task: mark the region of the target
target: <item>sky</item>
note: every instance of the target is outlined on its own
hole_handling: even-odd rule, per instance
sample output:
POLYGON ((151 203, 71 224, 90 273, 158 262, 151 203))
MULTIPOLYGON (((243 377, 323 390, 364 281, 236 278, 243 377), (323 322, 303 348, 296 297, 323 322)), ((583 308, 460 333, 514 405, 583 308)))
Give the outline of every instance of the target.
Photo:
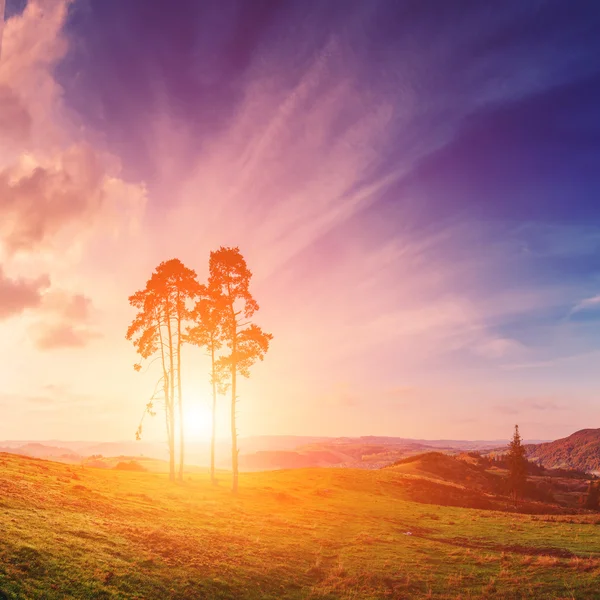
MULTIPOLYGON (((124 333, 134 314, 127 297, 144 285, 157 263, 177 256, 204 281, 211 249, 238 245, 254 275, 251 289, 260 306, 254 321, 275 336, 268 354, 240 386, 239 434, 388 435, 417 438, 508 439, 516 422, 527 439, 555 439, 587 427, 600 427, 600 31, 600 7, 595 3, 534 0, 440 2, 405 0, 218 0, 169 2, 138 0, 0 0, 6 16, 0 39, 0 439, 131 440, 157 377, 132 370, 137 358, 124 333)), ((184 392, 188 405, 209 406, 208 361, 199 349, 186 349, 184 392)), ((147 439, 163 438, 160 418, 147 420, 147 439)), ((228 434, 227 401, 220 401, 220 435, 228 434)))

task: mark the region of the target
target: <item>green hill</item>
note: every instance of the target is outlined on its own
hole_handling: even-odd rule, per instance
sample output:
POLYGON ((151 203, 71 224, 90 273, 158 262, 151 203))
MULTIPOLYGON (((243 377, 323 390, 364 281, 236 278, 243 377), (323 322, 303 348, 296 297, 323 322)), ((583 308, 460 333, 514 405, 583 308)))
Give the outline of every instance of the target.
POLYGON ((396 462, 391 468, 399 472, 414 474, 445 482, 454 484, 488 493, 496 493, 500 491, 500 479, 497 475, 489 474, 481 467, 456 457, 447 455, 437 452, 429 452, 406 458, 396 462))
POLYGON ((567 468, 587 472, 600 472, 600 429, 585 429, 576 432, 565 438, 541 444, 527 446, 528 457, 547 468, 567 468))
POLYGON ((213 488, 205 475, 191 474, 182 485, 169 484, 164 474, 80 467, 0 453, 0 597, 4 599, 139 599, 313 599, 486 598, 600 598, 597 582, 600 574, 599 516, 591 514, 554 516, 524 515, 413 502, 415 490, 446 484, 395 470, 305 469, 242 474, 240 495, 231 496, 225 472, 220 487, 213 488))

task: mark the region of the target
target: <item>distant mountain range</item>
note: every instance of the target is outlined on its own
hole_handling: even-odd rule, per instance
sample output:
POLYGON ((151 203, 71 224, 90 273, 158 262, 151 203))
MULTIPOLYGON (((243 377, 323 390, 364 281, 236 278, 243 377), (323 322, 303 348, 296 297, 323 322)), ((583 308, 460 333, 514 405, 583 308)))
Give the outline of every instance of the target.
MULTIPOLYGON (((255 436, 240 439, 240 468, 248 471, 312 467, 345 467, 374 469, 386 466, 404 457, 433 450, 451 453, 462 451, 483 451, 503 445, 505 441, 418 440, 406 438, 381 436, 343 437, 336 438, 309 436, 255 436)), ((65 462, 79 462, 92 456, 113 457, 143 457, 149 459, 167 460, 168 456, 166 444, 146 441, 116 442, 92 442, 49 440, 51 441, 0 441, 0 452, 4 452, 65 462)), ((208 442, 187 444, 187 461, 189 465, 206 466, 208 462, 209 450, 208 442)), ((230 443, 224 440, 217 443, 217 461, 219 468, 229 467, 230 443)))
POLYGON ((324 438, 301 444, 290 450, 273 449, 269 450, 258 450, 252 453, 240 456, 240 467, 249 470, 261 470, 287 468, 319 467, 338 467, 376 469, 389 465, 402 458, 420 453, 436 450, 451 453, 462 451, 486 450, 497 447, 502 442, 496 441, 425 440, 380 436, 362 436, 360 437, 324 438))
POLYGON ((569 468, 587 472, 593 472, 600 473, 600 429, 584 429, 574 433, 568 437, 549 442, 526 446, 529 459, 537 462, 547 468, 569 468))
POLYGON ((66 458, 77 459, 79 455, 68 448, 36 442, 28 442, 17 445, 12 445, 11 442, 0 442, 0 452, 4 452, 39 458, 57 458, 55 459, 66 458), (1 444, 7 444, 5 447, 1 444))

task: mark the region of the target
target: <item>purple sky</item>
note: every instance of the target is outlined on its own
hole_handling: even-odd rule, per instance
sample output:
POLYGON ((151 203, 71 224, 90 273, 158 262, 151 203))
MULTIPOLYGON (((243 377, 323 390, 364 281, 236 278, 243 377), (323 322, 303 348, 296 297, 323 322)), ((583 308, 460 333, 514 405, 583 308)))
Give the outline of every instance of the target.
MULTIPOLYGON (((256 320, 275 336, 271 350, 241 390, 240 434, 394 435, 423 438, 506 438, 517 421, 526 438, 554 438, 600 423, 599 381, 600 347, 600 8, 594 3, 507 1, 214 1, 149 2, 145 0, 7 0, 0 67, 0 369, 0 438, 131 439, 155 378, 133 372, 134 349, 123 337, 133 314, 126 297, 143 285, 158 262, 177 256, 205 279, 209 252, 221 245, 239 245, 254 274, 253 291, 261 306, 256 320)), ((207 364, 201 352, 191 349, 186 356, 189 403, 201 407, 208 405, 207 364)), ((222 402, 222 433, 227 433, 226 402, 222 402)), ((147 434, 161 439, 159 422, 147 434)))

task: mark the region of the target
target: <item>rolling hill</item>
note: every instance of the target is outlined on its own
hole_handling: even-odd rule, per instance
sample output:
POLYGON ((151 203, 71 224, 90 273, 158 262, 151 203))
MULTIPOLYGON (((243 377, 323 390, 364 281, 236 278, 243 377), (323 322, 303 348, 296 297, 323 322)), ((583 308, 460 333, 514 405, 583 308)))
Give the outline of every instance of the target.
POLYGON ((457 457, 451 456, 437 452, 430 452, 406 458, 399 461, 389 468, 395 471, 438 481, 459 485, 465 488, 476 490, 485 493, 499 493, 501 489, 501 478, 497 475, 489 473, 482 467, 457 457))
MULTIPOLYGON (((458 484, 421 479, 419 473, 402 473, 403 466, 378 470, 332 469, 302 469, 241 474, 239 495, 231 496, 226 480, 230 474, 222 473, 223 486, 213 487, 205 474, 190 474, 183 484, 170 484, 164 474, 87 468, 0 453, 0 599, 63 600, 90 598, 109 600, 211 598, 217 600, 440 598, 502 599, 515 598, 599 598, 600 552, 597 541, 598 514, 538 516, 415 503, 415 489, 425 494, 431 485, 452 487, 458 484)), ((429 458, 413 465, 415 471, 430 471, 429 458)))
POLYGON ((600 472, 600 429, 585 429, 576 432, 567 437, 550 442, 527 446, 527 453, 530 460, 537 462, 546 468, 566 468, 575 469, 586 472, 600 472))
POLYGON ((35 458, 40 458, 58 460, 64 459, 72 462, 80 459, 81 457, 70 449, 65 447, 61 447, 35 442, 29 442, 10 447, 4 447, 0 446, 0 452, 18 454, 35 458))

